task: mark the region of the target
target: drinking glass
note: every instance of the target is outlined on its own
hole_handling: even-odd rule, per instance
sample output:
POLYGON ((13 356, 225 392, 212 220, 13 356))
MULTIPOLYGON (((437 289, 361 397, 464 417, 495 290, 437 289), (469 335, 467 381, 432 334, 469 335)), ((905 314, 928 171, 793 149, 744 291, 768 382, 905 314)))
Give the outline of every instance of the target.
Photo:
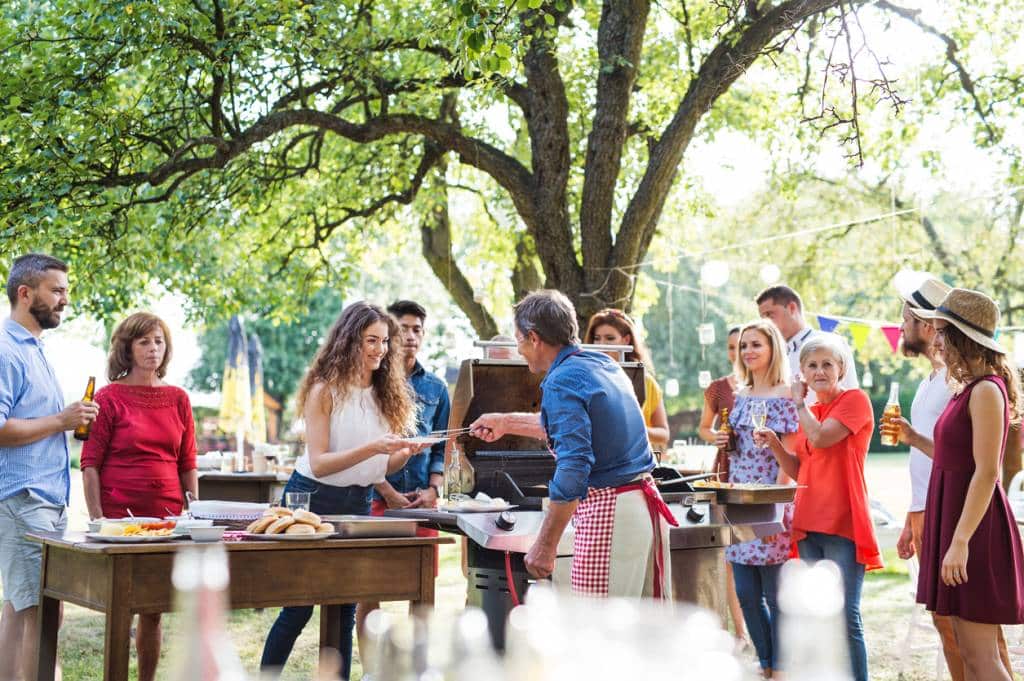
POLYGON ((294 511, 295 510, 300 509, 308 511, 310 507, 310 492, 290 492, 285 494, 285 504, 287 508, 294 511))
POLYGON ((750 408, 750 412, 752 424, 755 431, 760 430, 765 428, 767 413, 767 405, 762 401, 756 401, 751 403, 750 408))

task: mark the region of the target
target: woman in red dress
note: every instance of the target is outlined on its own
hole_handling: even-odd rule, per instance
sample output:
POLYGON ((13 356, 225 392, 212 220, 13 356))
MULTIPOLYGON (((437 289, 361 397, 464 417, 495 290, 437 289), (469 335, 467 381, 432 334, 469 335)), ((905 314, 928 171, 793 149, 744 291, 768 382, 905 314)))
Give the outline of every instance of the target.
POLYGON ((999 625, 1024 624, 1024 559, 1019 531, 999 478, 1009 425, 1021 417, 1020 380, 1001 345, 994 338, 1000 315, 996 303, 982 293, 954 288, 936 310, 930 313, 937 332, 934 345, 944 357, 954 395, 935 425, 933 441, 921 436, 902 418, 884 425, 888 428, 898 427, 900 439, 931 455, 934 461, 927 496, 917 600, 937 614, 950 616, 964 663, 967 681, 1011 681, 998 652, 999 625))
MULTIPOLYGON (((136 313, 121 322, 114 331, 108 362, 109 384, 95 394, 101 414, 94 423, 90 437, 83 446, 81 461, 86 501, 90 518, 122 518, 129 515, 161 517, 168 514, 177 515, 182 511, 184 490, 198 497, 194 425, 189 398, 183 389, 166 384, 163 380, 172 353, 169 329, 161 319, 149 313, 136 313)), ((159 614, 140 614, 136 635, 139 681, 153 681, 160 651, 161 633, 159 614)))

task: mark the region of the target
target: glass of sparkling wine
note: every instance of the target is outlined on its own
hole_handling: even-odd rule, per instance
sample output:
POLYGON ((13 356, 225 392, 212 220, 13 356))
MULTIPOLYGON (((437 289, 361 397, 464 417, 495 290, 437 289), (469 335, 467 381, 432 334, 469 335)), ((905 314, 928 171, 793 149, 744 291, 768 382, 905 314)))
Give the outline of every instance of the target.
POLYGON ((750 406, 750 412, 752 424, 755 431, 760 430, 765 428, 767 415, 767 406, 764 401, 753 401, 750 406))

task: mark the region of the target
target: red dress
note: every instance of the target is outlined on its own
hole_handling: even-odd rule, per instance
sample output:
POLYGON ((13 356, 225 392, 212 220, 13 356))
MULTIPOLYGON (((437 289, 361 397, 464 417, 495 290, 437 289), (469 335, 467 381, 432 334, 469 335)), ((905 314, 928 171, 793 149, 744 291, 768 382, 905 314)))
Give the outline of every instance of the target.
MULTIPOLYGON (((970 383, 960 394, 953 397, 936 423, 934 434, 934 457, 926 504, 917 598, 929 610, 941 615, 955 616, 974 622, 993 624, 1024 624, 1024 557, 1016 522, 1001 485, 997 481, 988 508, 968 544, 967 583, 952 588, 941 581, 940 569, 962 512, 968 488, 975 469, 973 454, 973 430, 969 410, 970 393, 980 381, 988 380, 998 385, 1006 402, 1005 384, 999 377, 987 376, 970 383)), ((1000 460, 1005 451, 1008 411, 1004 409, 1004 432, 1000 460)))
POLYGON ((196 448, 192 412, 187 392, 174 386, 134 386, 112 383, 97 392, 95 398, 100 410, 88 440, 84 443, 81 456, 81 468, 95 467, 99 471, 102 513, 107 518, 125 518, 129 507, 135 516, 161 517, 182 512, 184 500, 180 475, 196 468, 196 448))

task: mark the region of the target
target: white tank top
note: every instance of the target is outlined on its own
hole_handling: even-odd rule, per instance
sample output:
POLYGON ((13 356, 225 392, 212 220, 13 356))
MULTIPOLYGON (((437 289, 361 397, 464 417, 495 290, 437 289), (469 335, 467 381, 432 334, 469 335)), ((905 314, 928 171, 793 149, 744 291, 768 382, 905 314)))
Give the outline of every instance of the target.
MULTIPOLYGON (((344 402, 336 404, 330 417, 329 452, 341 452, 357 448, 377 439, 390 432, 375 402, 371 388, 351 388, 344 402)), ((302 475, 322 483, 337 486, 368 486, 382 482, 385 478, 389 456, 383 453, 374 455, 359 463, 346 469, 321 477, 313 475, 309 461, 308 445, 305 453, 296 461, 295 470, 302 475)))

